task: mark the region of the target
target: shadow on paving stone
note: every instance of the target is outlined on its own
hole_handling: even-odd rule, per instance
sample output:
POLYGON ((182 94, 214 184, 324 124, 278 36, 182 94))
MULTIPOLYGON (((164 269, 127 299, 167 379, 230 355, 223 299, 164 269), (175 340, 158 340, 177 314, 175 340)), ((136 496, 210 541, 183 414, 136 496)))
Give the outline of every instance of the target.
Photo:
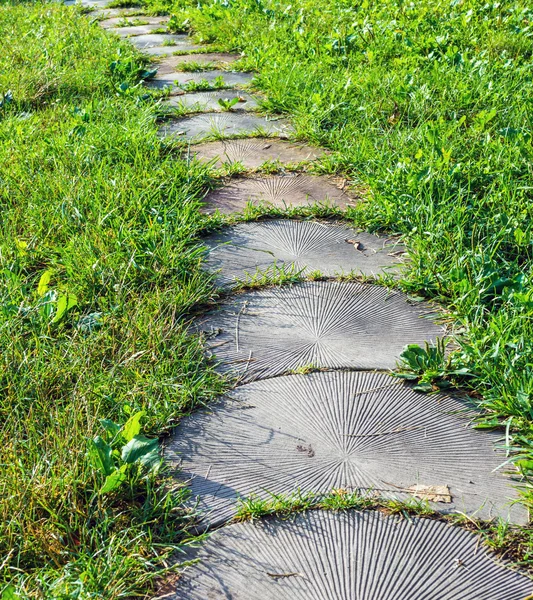
POLYGON ((269 220, 258 222, 243 223, 224 228, 222 232, 210 235, 203 240, 208 249, 205 265, 212 272, 220 271, 216 281, 222 287, 233 287, 237 281, 252 278, 258 270, 265 272, 267 278, 279 271, 301 271, 304 275, 317 270, 324 276, 330 277, 352 273, 359 273, 370 276, 395 270, 399 264, 399 257, 405 250, 394 240, 351 229, 345 225, 327 222, 286 220, 269 220))
POLYGON ((177 556, 177 560, 200 560, 185 568, 173 591, 164 597, 179 600, 220 600, 230 598, 234 600, 356 600, 524 600, 533 590, 533 583, 529 578, 508 568, 485 547, 481 536, 443 522, 415 517, 388 516, 372 511, 359 512, 353 511, 337 512, 311 511, 286 518, 269 518, 258 521, 234 524, 216 531, 200 546, 177 556))
POLYGON ((231 111, 250 111, 257 108, 258 104, 255 98, 246 92, 234 90, 224 90, 222 91, 210 91, 182 94, 178 96, 174 96, 163 102, 163 106, 173 106, 185 110, 194 112, 213 111, 224 111, 223 107, 219 101, 231 100, 237 98, 238 102, 232 106, 231 111))
POLYGON ((171 88, 178 92, 180 91, 178 86, 185 87, 192 83, 206 82, 212 84, 217 80, 222 84, 218 87, 229 87, 248 84, 253 80, 253 75, 249 73, 235 72, 219 70, 212 71, 192 72, 176 72, 171 74, 157 75, 146 82, 147 87, 158 89, 162 89, 171 88))
POLYGON ((356 205, 357 199, 348 191, 341 189, 334 184, 334 180, 326 176, 321 176, 302 174, 283 174, 279 175, 256 175, 231 179, 223 186, 218 189, 209 192, 203 200, 204 205, 202 212, 209 214, 213 213, 217 210, 223 214, 230 214, 242 212, 250 202, 255 205, 262 204, 283 209, 291 207, 306 207, 319 204, 345 209, 356 205))
POLYGON ((209 161, 218 159, 214 166, 220 167, 226 164, 241 163, 245 168, 252 169, 258 168, 266 162, 279 163, 285 165, 313 161, 327 153, 322 149, 310 147, 299 143, 278 140, 270 138, 252 138, 250 139, 239 139, 210 142, 195 146, 191 151, 198 159, 209 161))
POLYGON ((393 369, 406 344, 432 343, 447 333, 445 327, 435 324, 436 308, 428 304, 410 301, 406 295, 376 285, 332 281, 326 282, 305 282, 243 293, 225 302, 195 322, 193 329, 206 335, 206 351, 213 355, 219 371, 230 374, 245 381, 274 377, 308 367, 332 369, 393 369))
POLYGON ((182 470, 177 477, 189 482, 192 491, 191 504, 197 508, 205 526, 219 526, 236 515, 239 498, 255 497, 267 500, 278 495, 301 493, 326 494, 335 489, 355 490, 373 497, 404 500, 414 497, 429 501, 432 509, 442 513, 462 513, 486 520, 499 517, 523 524, 527 524, 527 511, 522 505, 510 503, 519 496, 512 485, 517 483, 518 472, 513 468, 514 479, 497 470, 506 460, 505 452, 495 450, 503 434, 470 429, 469 422, 476 415, 463 400, 444 394, 426 395, 415 392, 403 381, 383 373, 353 372, 342 371, 283 376, 241 386, 207 410, 197 412, 180 422, 165 450, 165 459, 182 470))
POLYGON ((175 73, 181 66, 193 63, 197 63, 201 65, 228 65, 240 59, 240 55, 225 53, 205 53, 201 54, 193 54, 177 56, 172 56, 164 59, 156 65, 159 75, 175 73))
POLYGON ((164 138, 181 138, 192 143, 204 140, 213 137, 226 137, 259 134, 280 136, 286 136, 293 131, 292 126, 285 119, 271 119, 251 114, 227 112, 223 113, 207 113, 179 119, 166 123, 160 128, 159 135, 164 138))

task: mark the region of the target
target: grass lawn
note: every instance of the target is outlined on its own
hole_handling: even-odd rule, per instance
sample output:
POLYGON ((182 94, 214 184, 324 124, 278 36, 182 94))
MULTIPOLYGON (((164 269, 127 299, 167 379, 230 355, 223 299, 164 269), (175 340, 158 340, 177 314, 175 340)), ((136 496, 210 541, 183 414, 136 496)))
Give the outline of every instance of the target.
MULTIPOLYGON (((148 462, 128 461, 112 423, 125 424, 137 440, 164 434, 183 413, 215 396, 226 385, 204 362, 199 342, 184 333, 193 309, 213 300, 212 282, 202 273, 198 234, 205 225, 197 202, 213 178, 208 167, 183 160, 157 137, 158 106, 137 84, 146 64, 128 43, 109 36, 79 10, 54 3, 0 3, 0 229, 0 598, 117 599, 148 594, 187 527, 182 490, 173 488, 164 469, 154 472, 148 462), (110 475, 121 481, 116 490, 101 493, 110 475), (115 454, 108 456, 105 442, 113 439, 115 454)), ((464 330, 458 349, 448 358, 438 355, 410 365, 428 389, 453 385, 470 390, 486 413, 479 426, 502 428, 510 454, 527 477, 533 468, 533 211, 532 207, 533 11, 525 2, 434 2, 311 0, 230 0, 205 2, 144 0, 151 12, 175 14, 176 27, 189 26, 197 40, 244 53, 242 66, 258 71, 257 86, 265 93, 267 110, 292 116, 298 138, 332 150, 318 170, 345 175, 366 192, 366 199, 350 217, 357 226, 402 234, 410 250, 411 264, 400 284, 410 294, 439 300, 452 312, 464 330)), ((533 565, 533 532, 496 527, 494 541, 529 568, 533 565)), ((532 495, 527 488, 523 500, 531 506, 532 495)))

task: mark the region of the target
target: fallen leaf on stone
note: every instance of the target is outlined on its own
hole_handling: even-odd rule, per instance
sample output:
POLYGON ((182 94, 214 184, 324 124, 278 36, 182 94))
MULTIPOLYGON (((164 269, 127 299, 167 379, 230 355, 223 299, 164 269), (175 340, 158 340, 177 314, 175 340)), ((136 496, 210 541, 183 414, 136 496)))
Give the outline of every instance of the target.
POLYGON ((415 497, 433 502, 450 503, 452 502, 452 497, 448 485, 438 485, 432 486, 417 484, 405 489, 415 497))
POLYGON ((346 242, 353 245, 356 250, 360 250, 360 251, 364 250, 364 246, 357 240, 355 240, 347 239, 346 242))

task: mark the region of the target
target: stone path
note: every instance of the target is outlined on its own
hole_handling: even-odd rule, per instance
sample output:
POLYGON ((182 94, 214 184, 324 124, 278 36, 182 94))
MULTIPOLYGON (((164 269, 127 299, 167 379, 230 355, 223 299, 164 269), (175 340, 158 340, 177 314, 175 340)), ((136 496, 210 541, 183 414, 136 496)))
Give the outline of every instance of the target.
MULTIPOLYGON (((281 272, 320 273, 331 280, 268 287, 228 297, 194 324, 193 330, 205 336, 205 346, 220 370, 236 377, 236 389, 207 409, 182 420, 165 452, 166 461, 180 467, 178 476, 190 486, 200 529, 221 526, 198 548, 190 548, 185 559, 201 558, 186 569, 175 590, 174 598, 294 599, 439 600, 522 600, 533 591, 531 580, 505 567, 484 549, 476 535, 438 520, 387 516, 375 511, 305 512, 287 520, 268 518, 252 523, 228 524, 237 511, 239 498, 308 492, 322 494, 335 490, 353 490, 383 498, 427 500, 437 513, 461 512, 484 520, 497 516, 523 525, 529 518, 523 506, 511 503, 517 496, 512 474, 497 468, 505 461, 498 434, 473 430, 468 424, 476 412, 465 399, 448 394, 422 395, 389 374, 406 343, 429 344, 447 333, 436 308, 375 284, 337 280, 339 275, 375 276, 388 272, 396 277, 404 249, 397 241, 357 231, 340 221, 277 219, 228 226, 206 237, 206 268, 217 274, 216 284, 229 292, 246 279, 268 283, 281 272)), ((359 200, 342 179, 312 175, 296 169, 320 159, 325 151, 287 140, 294 131, 286 119, 260 114, 261 98, 249 89, 254 75, 232 70, 240 56, 213 52, 184 36, 161 33, 168 19, 132 15, 132 10, 105 9, 108 0, 82 0, 82 5, 95 7, 102 27, 125 38, 156 61, 158 74, 145 85, 155 90, 168 89, 164 103, 181 115, 161 125, 160 136, 169 143, 182 141, 186 153, 217 167, 239 164, 247 172, 221 181, 204 199, 203 213, 238 214, 249 208, 327 207, 340 216, 359 200), (265 175, 256 171, 264 164, 281 166, 278 174, 265 175), (207 71, 179 71, 192 62, 207 71), (229 111, 225 99, 238 99, 229 111)))

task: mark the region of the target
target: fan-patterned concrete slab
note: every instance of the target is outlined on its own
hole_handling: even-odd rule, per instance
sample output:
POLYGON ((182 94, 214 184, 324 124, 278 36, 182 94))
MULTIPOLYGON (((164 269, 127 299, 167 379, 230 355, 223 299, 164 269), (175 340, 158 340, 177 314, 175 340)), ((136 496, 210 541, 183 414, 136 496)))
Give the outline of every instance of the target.
POLYGON ((193 143, 214 137, 220 138, 238 136, 263 134, 281 137, 286 136, 293 130, 290 124, 284 119, 275 120, 251 114, 237 114, 230 112, 223 113, 208 113, 175 120, 164 125, 160 130, 160 136, 170 138, 180 138, 193 143))
POLYGON ((206 267, 213 272, 218 272, 217 281, 222 287, 232 287, 239 280, 246 280, 259 272, 266 273, 267 278, 277 271, 300 271, 304 274, 318 270, 325 276, 333 277, 353 272, 370 276, 390 271, 399 265, 398 257, 403 251, 396 241, 352 229, 344 225, 326 222, 285 220, 271 220, 254 223, 240 223, 203 239, 208 248, 206 267))
POLYGON ((224 107, 221 102, 237 98, 238 102, 231 107, 231 111, 250 111, 258 108, 258 104, 255 97, 245 92, 237 90, 223 90, 221 91, 210 91, 182 94, 178 96, 172 96, 169 100, 164 102, 164 106, 174 106, 182 110, 193 112, 204 112, 223 111, 224 107))
POLYGON ((130 38, 129 41, 140 50, 145 50, 151 48, 162 47, 166 47, 173 50, 175 52, 191 46, 189 36, 182 34, 155 34, 138 35, 130 38))
POLYGON ((158 74, 170 74, 181 70, 184 65, 197 64, 205 66, 226 66, 242 58, 239 55, 226 53, 204 53, 200 54, 193 54, 167 57, 163 59, 156 65, 158 69, 158 74))
POLYGON ((304 174, 283 174, 281 175, 256 175, 228 180, 224 186, 208 193, 204 200, 205 205, 204 212, 208 214, 218 211, 224 214, 242 212, 249 203, 256 205, 265 205, 283 209, 294 207, 305 207, 316 205, 335 207, 342 209, 355 206, 356 200, 350 193, 336 186, 333 180, 325 176, 316 176, 304 174))
POLYGON ((108 28, 107 30, 111 33, 124 37, 132 37, 151 34, 153 32, 158 30, 165 29, 165 23, 164 22, 157 24, 149 24, 128 26, 120 27, 108 28))
POLYGON ((168 22, 169 18, 167 17, 150 17, 142 15, 144 16, 126 17, 128 16, 118 16, 99 21, 99 25, 105 29, 114 29, 126 27, 127 28, 132 27, 152 25, 159 28, 168 22))
POLYGON ((197 321, 196 329, 206 333, 206 350, 215 356, 220 371, 229 373, 246 381, 273 377, 308 367, 332 369, 393 369, 405 345, 430 343, 445 334, 444 328, 434 323, 435 312, 425 303, 411 303, 404 294, 373 285, 350 282, 304 282, 289 286, 276 287, 241 294, 226 302, 197 321))
MULTIPOLYGON (((185 42, 178 45, 166 45, 150 47, 146 47, 140 48, 145 55, 156 56, 156 57, 167 56, 173 55, 177 53, 196 51, 203 47, 192 43, 185 43, 185 42)), ((130 38, 133 40, 137 38, 130 38)))
POLYGON ((248 84, 253 80, 253 75, 249 73, 235 72, 219 70, 214 70, 210 71, 190 72, 177 72, 170 74, 158 74, 153 78, 146 82, 146 86, 157 89, 165 89, 169 88, 179 93, 179 87, 186 88, 191 85, 204 83, 221 87, 243 86, 248 84))
POLYGON ((506 460, 504 452, 495 451, 502 434, 476 431, 468 427, 473 414, 461 400, 447 395, 421 395, 403 382, 384 373, 350 372, 344 371, 282 376, 241 386, 212 407, 212 412, 197 412, 182 422, 176 429, 166 452, 167 459, 182 468, 181 477, 190 483, 193 502, 206 523, 217 526, 232 518, 237 512, 239 498, 254 496, 266 499, 278 494, 307 493, 324 494, 336 489, 357 490, 381 497, 405 500, 411 495, 430 501, 433 509, 444 513, 459 512, 485 519, 500 517, 514 522, 527 523, 527 513, 521 505, 510 506, 517 496, 511 478, 496 470, 506 460), (437 486, 450 492, 440 498, 425 491, 437 486))
POLYGON ((199 159, 208 161, 216 160, 215 166, 219 167, 228 164, 239 163, 248 169, 257 169, 266 163, 295 164, 314 161, 325 154, 324 150, 297 143, 266 138, 252 138, 250 139, 239 139, 210 142, 198 145, 194 149, 195 156, 199 159))
POLYGON ((408 519, 371 512, 338 512, 312 511, 292 517, 234 524, 214 532, 200 548, 189 550, 184 558, 188 560, 199 558, 198 562, 186 567, 171 598, 175 600, 220 600, 230 598, 234 600, 293 600, 525 600, 533 591, 533 583, 529 578, 508 568, 486 549, 481 538, 473 533, 439 521, 414 517, 408 519))

